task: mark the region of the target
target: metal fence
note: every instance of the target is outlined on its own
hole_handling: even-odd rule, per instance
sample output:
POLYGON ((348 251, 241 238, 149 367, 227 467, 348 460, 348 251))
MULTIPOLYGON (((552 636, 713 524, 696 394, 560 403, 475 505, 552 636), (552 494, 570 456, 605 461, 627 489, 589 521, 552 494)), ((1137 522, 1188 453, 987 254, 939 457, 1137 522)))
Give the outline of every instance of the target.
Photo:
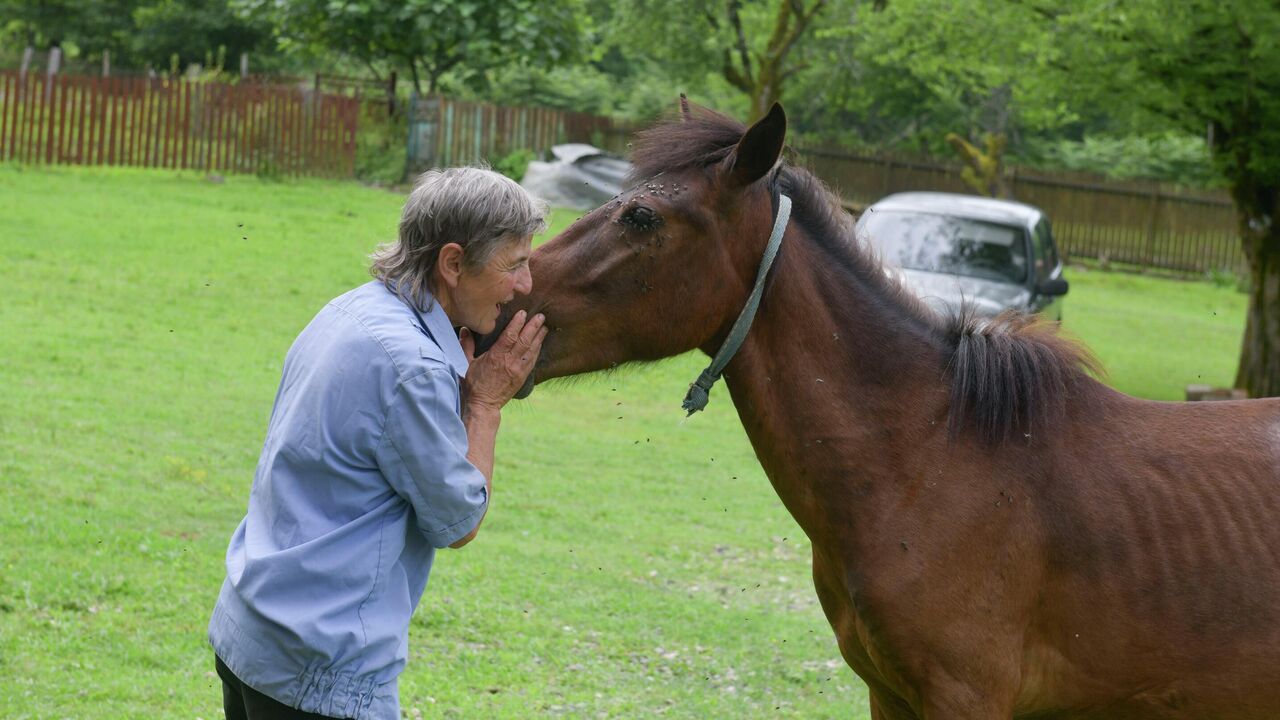
POLYGON ((529 150, 540 155, 555 144, 582 141, 623 155, 634 128, 626 123, 602 116, 546 108, 497 106, 492 104, 452 100, 438 96, 412 99, 409 108, 408 170, 411 175, 430 168, 472 163, 482 159, 494 159, 517 150, 529 150))
MULTIPOLYGON (((1151 182, 1108 181, 1081 173, 1052 173, 1015 169, 1005 175, 1013 197, 1043 209, 1051 219, 1058 242, 1065 254, 1184 273, 1204 273, 1214 271, 1247 272, 1247 263, 1240 246, 1233 203, 1225 192, 1187 190, 1151 182)), ((798 148, 799 159, 851 204, 861 207, 893 192, 923 191, 972 192, 961 178, 960 165, 882 156, 876 157, 826 149, 798 148)))
POLYGON ((231 84, 162 77, 98 77, 0 71, 0 160, 52 164, 115 165, 294 175, 350 176, 353 170, 358 103, 355 99, 314 92, 302 88, 252 83, 231 84))

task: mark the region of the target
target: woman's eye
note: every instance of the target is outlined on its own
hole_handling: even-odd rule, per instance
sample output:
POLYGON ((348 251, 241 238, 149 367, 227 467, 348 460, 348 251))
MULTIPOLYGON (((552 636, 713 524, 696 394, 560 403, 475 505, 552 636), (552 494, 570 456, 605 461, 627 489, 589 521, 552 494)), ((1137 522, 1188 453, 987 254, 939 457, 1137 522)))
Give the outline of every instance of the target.
POLYGON ((635 206, 627 211, 620 219, 622 223, 631 228, 642 231, 647 231, 654 230, 662 224, 662 218, 653 210, 644 206, 635 206))

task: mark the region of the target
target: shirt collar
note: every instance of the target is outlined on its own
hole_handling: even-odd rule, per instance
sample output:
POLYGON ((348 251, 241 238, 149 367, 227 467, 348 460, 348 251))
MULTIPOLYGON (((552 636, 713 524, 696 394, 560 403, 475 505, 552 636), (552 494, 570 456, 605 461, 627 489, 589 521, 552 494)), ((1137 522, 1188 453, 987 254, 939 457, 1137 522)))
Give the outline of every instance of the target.
POLYGON ((420 312, 410 304, 410 308, 425 326, 422 328, 441 350, 445 356, 447 363, 458 377, 465 377, 469 364, 454 327, 438 301, 428 291, 423 299, 423 305, 428 309, 424 312, 420 312))
POLYGON ((460 343, 456 330, 438 302, 432 298, 429 302, 427 312, 423 314, 430 333, 444 353, 448 363, 459 377, 465 377, 468 370, 469 364, 464 351, 460 343))

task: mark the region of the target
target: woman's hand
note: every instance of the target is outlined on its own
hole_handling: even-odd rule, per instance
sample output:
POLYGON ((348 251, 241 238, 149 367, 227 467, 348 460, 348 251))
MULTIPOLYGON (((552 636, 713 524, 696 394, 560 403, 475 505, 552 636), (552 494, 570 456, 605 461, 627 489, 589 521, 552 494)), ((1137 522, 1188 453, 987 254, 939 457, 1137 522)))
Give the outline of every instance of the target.
POLYGON ((525 310, 517 312, 495 343, 480 357, 475 357, 475 338, 468 329, 463 329, 459 340, 470 362, 465 381, 466 387, 465 404, 500 411, 522 386, 537 361, 542 343, 548 331, 544 325, 545 317, 539 313, 529 320, 525 310))

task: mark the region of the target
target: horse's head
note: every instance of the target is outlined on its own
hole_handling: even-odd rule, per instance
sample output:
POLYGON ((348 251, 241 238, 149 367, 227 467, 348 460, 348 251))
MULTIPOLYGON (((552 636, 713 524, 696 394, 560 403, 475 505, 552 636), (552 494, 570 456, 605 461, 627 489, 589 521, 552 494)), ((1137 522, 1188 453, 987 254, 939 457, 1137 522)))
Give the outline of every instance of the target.
POLYGON ((779 106, 750 128, 700 108, 691 111, 682 103, 682 119, 655 127, 639 135, 633 155, 636 165, 632 187, 582 218, 534 252, 529 263, 534 280, 532 293, 513 305, 508 312, 523 308, 546 314, 549 330, 535 374, 537 381, 612 367, 628 361, 661 359, 698 347, 711 351, 722 340, 749 294, 772 223, 772 195, 766 179, 778 164, 786 129, 785 114, 779 106))

